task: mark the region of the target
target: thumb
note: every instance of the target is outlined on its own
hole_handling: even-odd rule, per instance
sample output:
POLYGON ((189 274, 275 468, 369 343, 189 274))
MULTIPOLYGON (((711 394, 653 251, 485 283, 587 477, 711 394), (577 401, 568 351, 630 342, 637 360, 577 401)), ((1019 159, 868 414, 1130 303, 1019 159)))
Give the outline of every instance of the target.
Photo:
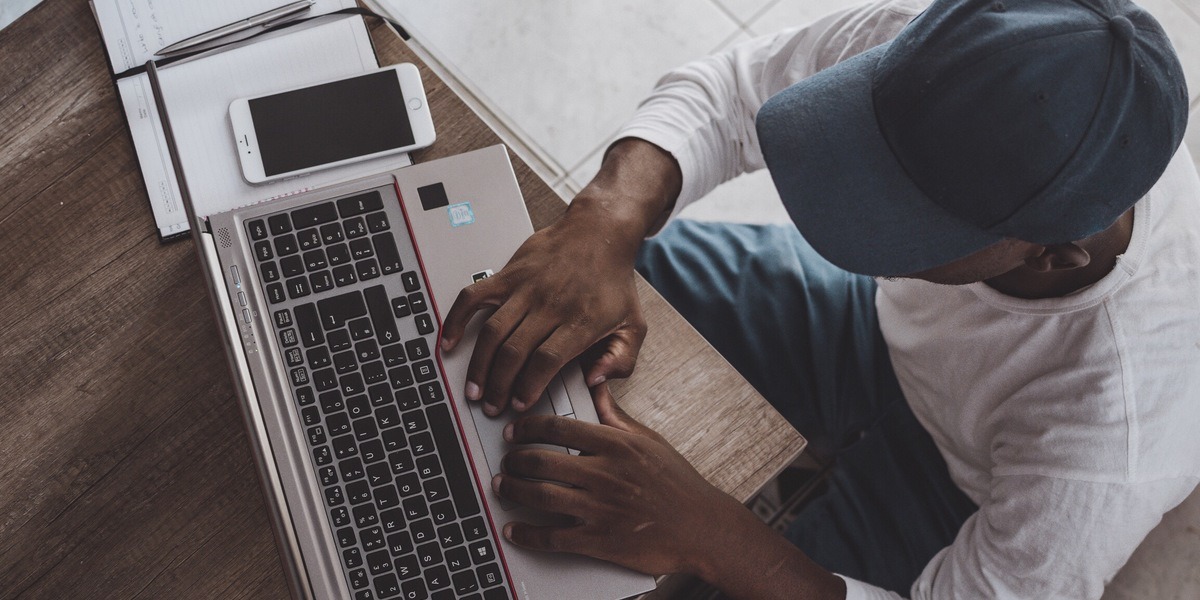
POLYGON ((633 373, 644 335, 636 330, 626 329, 621 329, 604 339, 592 349, 589 353, 593 358, 585 372, 585 380, 590 387, 612 379, 627 378, 633 373))
POLYGON ((600 423, 630 433, 650 437, 666 444, 666 440, 649 428, 639 422, 617 405, 607 384, 601 384, 591 388, 592 396, 600 423))

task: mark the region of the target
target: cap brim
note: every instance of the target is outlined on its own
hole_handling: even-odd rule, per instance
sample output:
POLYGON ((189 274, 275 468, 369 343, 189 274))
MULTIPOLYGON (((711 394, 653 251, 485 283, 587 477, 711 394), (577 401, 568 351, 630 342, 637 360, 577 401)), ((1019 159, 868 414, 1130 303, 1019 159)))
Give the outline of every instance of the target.
POLYGON ((785 206, 802 235, 826 259, 847 271, 876 276, 908 275, 960 259, 1003 239, 946 213, 916 187, 894 155, 877 124, 872 95, 872 74, 890 44, 884 44, 833 66, 795 84, 769 99, 756 117, 756 127, 764 157, 785 206))

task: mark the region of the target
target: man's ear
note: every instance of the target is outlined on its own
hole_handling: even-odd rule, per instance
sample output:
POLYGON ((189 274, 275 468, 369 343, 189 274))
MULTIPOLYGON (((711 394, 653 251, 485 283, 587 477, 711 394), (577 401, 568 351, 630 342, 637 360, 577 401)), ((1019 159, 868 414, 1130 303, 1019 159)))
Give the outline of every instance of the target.
POLYGON ((1027 267, 1035 271, 1045 273, 1060 270, 1070 270, 1084 267, 1089 264, 1091 258, 1088 252, 1074 243, 1064 243, 1041 246, 1041 251, 1027 257, 1024 261, 1027 267))

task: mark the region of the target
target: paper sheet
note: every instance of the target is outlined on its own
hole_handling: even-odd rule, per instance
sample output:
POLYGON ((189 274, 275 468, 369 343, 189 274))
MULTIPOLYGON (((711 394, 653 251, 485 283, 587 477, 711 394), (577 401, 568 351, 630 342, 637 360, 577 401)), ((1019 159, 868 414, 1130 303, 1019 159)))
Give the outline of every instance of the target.
MULTIPOLYGON (((292 0, 93 0, 93 6, 112 65, 112 71, 118 74, 129 69, 141 66, 154 57, 154 53, 167 46, 199 34, 287 5, 292 0)), ((314 6, 296 17, 320 15, 355 6, 354 0, 318 0, 314 6)))
MULTIPOLYGON (((228 106, 234 99, 266 93, 360 73, 378 67, 362 18, 348 17, 336 21, 285 32, 212 55, 203 56, 163 68, 159 73, 195 212, 201 217, 243 206, 410 164, 408 155, 393 156, 317 172, 304 177, 261 185, 250 185, 243 178, 228 117, 228 106)), ((189 227, 147 74, 120 79, 118 87, 161 238, 186 232, 189 227)))

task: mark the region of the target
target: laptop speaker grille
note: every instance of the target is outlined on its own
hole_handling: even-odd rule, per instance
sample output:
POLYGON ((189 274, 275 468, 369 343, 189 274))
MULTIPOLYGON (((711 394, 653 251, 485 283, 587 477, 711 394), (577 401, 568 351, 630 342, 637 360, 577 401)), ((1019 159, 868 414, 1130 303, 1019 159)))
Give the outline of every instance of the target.
POLYGON ((231 247, 232 243, 231 237, 227 228, 218 228, 218 236, 219 242, 221 247, 226 249, 231 247))

